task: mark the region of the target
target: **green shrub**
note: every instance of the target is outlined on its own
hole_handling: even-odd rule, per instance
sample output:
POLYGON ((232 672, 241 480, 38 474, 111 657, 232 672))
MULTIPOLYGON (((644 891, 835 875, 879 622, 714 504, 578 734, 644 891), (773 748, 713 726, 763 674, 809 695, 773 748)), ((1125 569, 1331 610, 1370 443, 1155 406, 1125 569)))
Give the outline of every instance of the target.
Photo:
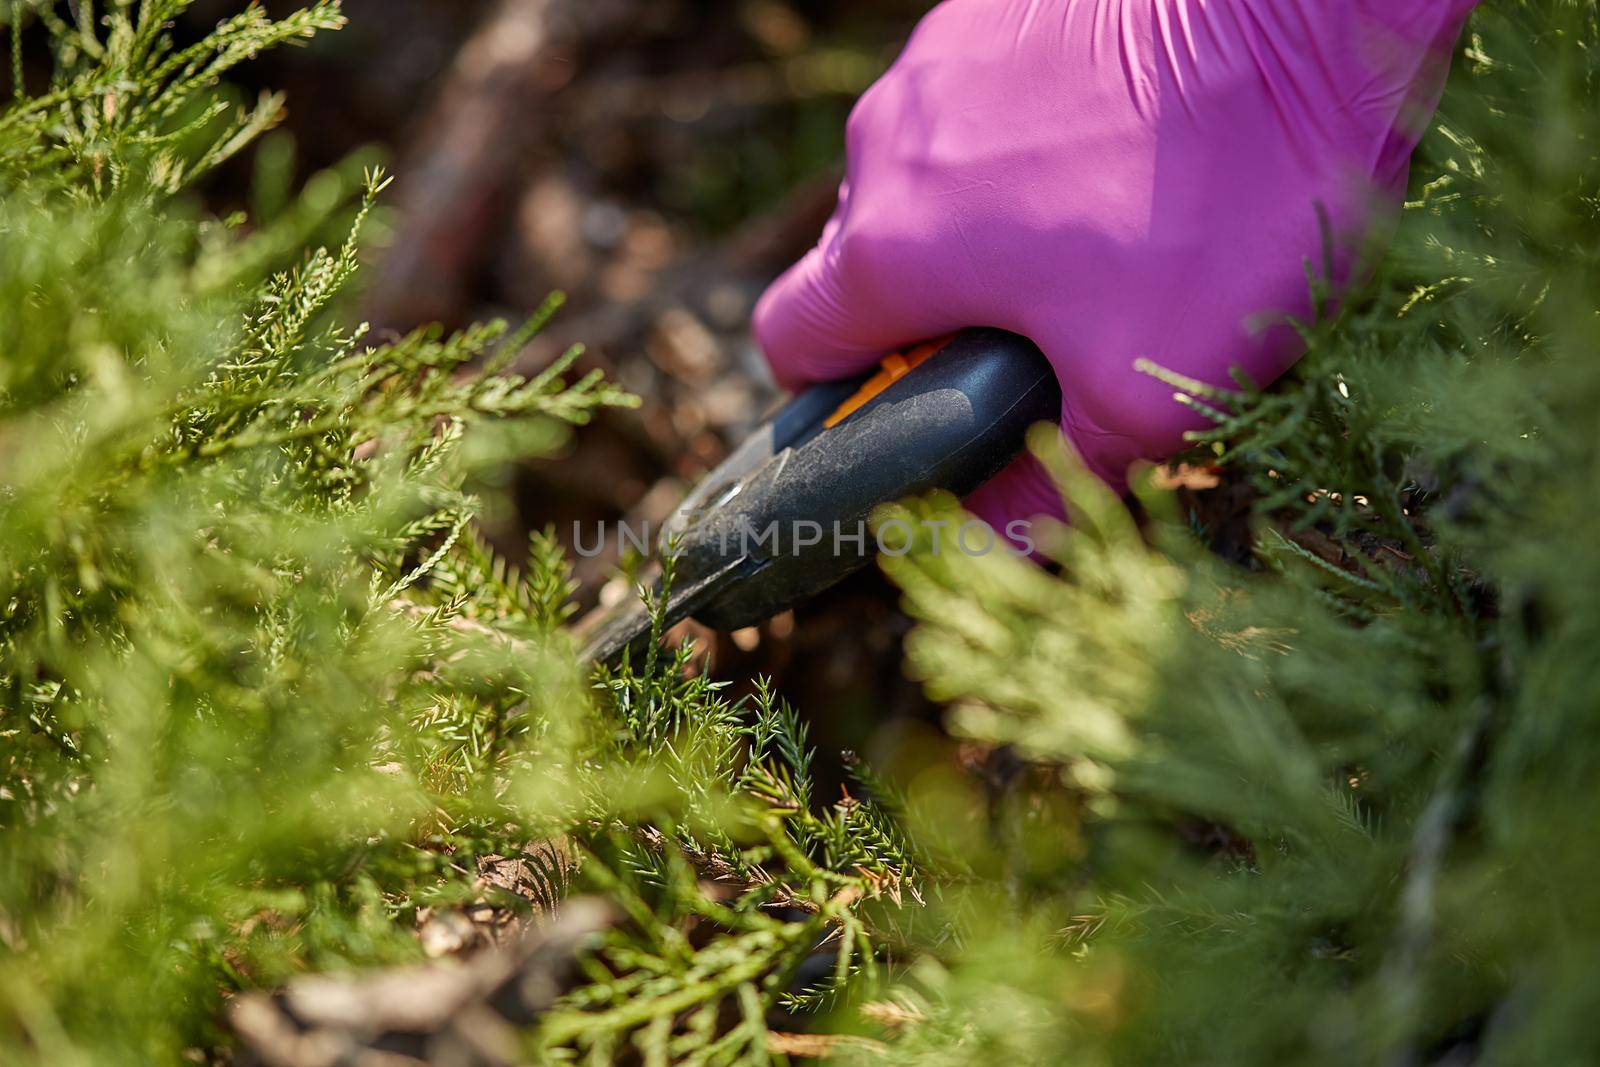
POLYGON ((557 366, 528 382, 496 373, 529 335, 495 323, 446 337, 432 330, 374 347, 328 311, 357 266, 357 231, 384 179, 328 197, 342 179, 326 175, 283 226, 324 229, 355 195, 356 217, 343 247, 300 253, 284 230, 204 218, 181 193, 276 119, 275 97, 236 114, 217 78, 258 50, 341 24, 337 3, 320 3, 276 21, 252 5, 195 46, 177 50, 164 27, 186 2, 78 7, 81 23, 66 25, 52 4, 10 8, 43 21, 56 49, 50 88, 12 100, 0 128, 0 738, 0 1061, 170 1063, 184 1047, 214 1044, 222 995, 245 984, 275 984, 297 970, 407 959, 418 953, 404 917, 460 881, 451 857, 487 834, 504 849, 534 832, 500 813, 493 772, 570 745, 584 695, 569 658, 532 651, 512 655, 467 625, 480 618, 539 649, 564 616, 565 585, 511 575, 472 534, 471 471, 552 446, 565 425, 623 397, 593 378, 566 385, 557 366), (551 717, 513 714, 532 702, 551 717))
POLYGON ((902 988, 919 1017, 889 1058, 918 1062, 1491 1063, 1586 1062, 1595 1055, 1595 911, 1586 904, 1600 861, 1587 833, 1599 812, 1599 543, 1600 407, 1600 28, 1594 3, 1528 1, 1478 12, 1437 124, 1423 148, 1397 246, 1369 288, 1334 320, 1306 329, 1311 352, 1292 381, 1269 393, 1221 393, 1174 381, 1219 424, 1196 448, 1255 489, 1254 547, 1247 567, 1222 562, 1205 548, 1219 534, 1165 492, 1146 493, 1147 530, 1062 456, 1053 460, 1074 504, 1074 524, 1052 538, 1059 580, 1014 561, 926 555, 886 563, 922 623, 907 651, 912 670, 951 710, 957 734, 1014 748, 1057 780, 1015 785, 997 838, 974 831, 964 841, 988 875, 952 896, 960 912, 1006 918, 967 926, 972 952, 928 951, 902 988))
POLYGON ((1195 448, 1254 494, 1248 559, 1224 559, 1200 496, 1147 489, 1139 522, 1043 438, 1075 518, 1042 540, 1060 574, 1011 559, 920 551, 885 564, 920 622, 907 657, 983 774, 964 775, 946 751, 903 756, 835 801, 817 794, 802 717, 769 694, 738 705, 666 650, 584 684, 562 631, 571 584, 551 540, 536 536, 526 574, 507 568, 473 532, 477 474, 554 446, 566 426, 625 398, 603 382, 503 376, 529 332, 496 325, 372 346, 336 312, 358 245, 301 253, 302 236, 337 223, 353 195, 354 234, 383 179, 329 199, 327 183, 277 222, 206 219, 184 191, 274 120, 276 99, 235 114, 216 78, 256 50, 338 24, 334 2, 274 22, 253 7, 182 52, 163 29, 185 0, 95 6, 16 5, 56 42, 56 80, 0 116, 0 1062, 117 1064, 226 1056, 225 998, 293 977, 418 959, 418 913, 484 896, 476 863, 561 836, 580 854, 579 889, 608 898, 621 920, 584 954, 585 981, 527 1034, 530 1058, 757 1064, 817 1051, 870 1062, 1588 1062, 1593 1056, 1596 849, 1583 843, 1596 815, 1600 439, 1600 159, 1600 28, 1592 1, 1526 0, 1480 11, 1418 172, 1395 252, 1335 319, 1306 327, 1311 353, 1293 379, 1268 392, 1179 389, 1219 419, 1195 448))
MULTIPOLYGON (((635 920, 610 950, 673 988, 595 984, 549 1035, 599 1049, 632 1032, 660 998, 687 1007, 740 1003, 757 1022, 782 985, 751 999, 755 983, 850 912, 844 889, 880 877, 890 840, 870 804, 826 817, 812 812, 802 727, 775 701, 736 711, 671 655, 610 678, 595 702, 561 633, 572 587, 553 541, 535 535, 526 574, 506 566, 473 531, 475 474, 555 447, 565 426, 629 398, 592 376, 568 385, 561 377, 575 352, 529 381, 503 372, 559 301, 514 332, 499 322, 446 337, 431 329, 376 347, 340 322, 335 302, 357 268, 358 231, 385 179, 333 196, 341 178, 325 174, 273 225, 204 218, 183 192, 276 120, 276 97, 236 114, 217 78, 263 48, 341 24, 334 1, 274 21, 253 5, 181 51, 166 34, 186 0, 77 8, 71 23, 50 3, 8 10, 40 20, 54 45, 55 80, 37 96, 18 90, 0 121, 0 510, 0 1061, 50 1064, 164 1062, 226 1046, 221 1007, 233 990, 278 985, 294 974, 418 959, 418 913, 484 896, 477 860, 515 855, 568 830, 581 836, 585 873, 635 920), (720 919, 734 941, 697 956, 672 923, 694 909, 720 919), (733 907, 704 898, 685 855, 743 881, 749 892, 733 907), (341 248, 300 252, 299 237, 328 226, 354 193, 355 215, 341 248), (814 913, 807 923, 782 923, 762 910, 775 899, 814 913), (659 921, 634 886, 671 898, 659 921)), ((488 891, 495 904, 524 911, 548 902, 488 891)), ((735 1039, 758 1046, 765 1028, 746 1025, 735 1039)))

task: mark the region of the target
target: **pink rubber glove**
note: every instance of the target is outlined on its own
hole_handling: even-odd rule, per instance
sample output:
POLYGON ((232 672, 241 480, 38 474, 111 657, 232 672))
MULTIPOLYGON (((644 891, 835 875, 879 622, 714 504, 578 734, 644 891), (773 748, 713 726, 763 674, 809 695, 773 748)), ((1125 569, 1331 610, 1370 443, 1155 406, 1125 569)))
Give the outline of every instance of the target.
MULTIPOLYGON (((968 326, 999 326, 1031 337, 1053 362, 1065 395, 1062 426, 1093 471, 1120 489, 1132 460, 1164 458, 1181 447, 1183 432, 1205 424, 1172 400, 1172 388, 1133 370, 1138 357, 1221 386, 1235 365, 1264 385, 1302 354, 1284 314, 1309 315, 1308 260, 1320 271, 1331 236, 1336 285, 1352 270, 1355 247, 1399 204, 1412 150, 1438 102, 1452 45, 1476 0, 948 0, 927 15, 892 69, 859 100, 847 128, 848 168, 838 207, 817 248, 772 286, 756 309, 755 329, 780 382, 788 386, 843 377, 871 365, 887 351, 968 326)), ((1062 513, 1059 497, 1034 460, 1015 463, 966 503, 998 528, 1008 519, 1062 513)))

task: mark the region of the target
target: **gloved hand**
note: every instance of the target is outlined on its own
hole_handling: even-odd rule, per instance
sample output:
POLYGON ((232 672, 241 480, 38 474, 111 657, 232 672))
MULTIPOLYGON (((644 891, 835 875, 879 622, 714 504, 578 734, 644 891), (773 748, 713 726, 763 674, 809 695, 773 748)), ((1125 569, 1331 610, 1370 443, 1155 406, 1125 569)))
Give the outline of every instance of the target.
MULTIPOLYGON (((1451 47, 1476 0, 949 0, 927 15, 891 70, 862 97, 847 124, 847 180, 818 247, 773 285, 756 308, 755 331, 781 383, 790 386, 853 375, 895 348, 973 325, 999 326, 1032 337, 1053 363, 1064 391, 1063 428, 1093 471, 1120 488, 1132 460, 1165 458, 1201 420, 1172 400, 1171 388, 1134 370, 1140 356, 1197 379, 1226 386, 1233 365, 1266 384, 1300 355, 1297 335, 1282 319, 1311 312, 1306 262, 1321 270, 1330 237, 1335 284, 1347 279, 1357 245, 1399 205, 1414 146, 1438 102, 1451 47)), ((1025 457, 968 500, 968 506, 993 524, 1062 511, 1058 494, 1034 461, 1025 457)))

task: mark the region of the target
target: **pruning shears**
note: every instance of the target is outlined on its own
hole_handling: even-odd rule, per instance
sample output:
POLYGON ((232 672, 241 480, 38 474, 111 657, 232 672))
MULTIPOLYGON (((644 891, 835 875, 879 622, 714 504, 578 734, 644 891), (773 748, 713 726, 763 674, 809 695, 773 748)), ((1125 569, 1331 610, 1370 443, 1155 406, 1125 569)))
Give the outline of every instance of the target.
MULTIPOLYGON (((876 546, 867 521, 880 506, 940 488, 964 496, 989 480, 1021 452, 1029 426, 1059 420, 1062 396, 1053 370, 1037 347, 1024 337, 998 329, 975 328, 889 356, 874 370, 855 378, 812 386, 788 403, 699 483, 661 533, 656 552, 673 556, 671 588, 664 589, 659 567, 645 581, 667 626, 690 618, 723 632, 750 627, 813 597, 872 560, 876 546)), ((585 663, 613 663, 649 638, 654 614, 644 598, 632 598, 585 618, 577 628, 585 663)))

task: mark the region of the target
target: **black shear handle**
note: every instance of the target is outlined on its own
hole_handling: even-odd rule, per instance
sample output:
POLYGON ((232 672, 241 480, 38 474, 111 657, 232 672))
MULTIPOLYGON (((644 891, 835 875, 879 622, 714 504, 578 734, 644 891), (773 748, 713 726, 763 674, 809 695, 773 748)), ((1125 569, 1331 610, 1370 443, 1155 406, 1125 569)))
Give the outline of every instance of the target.
POLYGON ((870 561, 876 547, 870 534, 862 541, 853 539, 877 507, 938 488, 965 496, 994 476, 1023 450, 1027 430, 1036 423, 1059 421, 1062 395, 1053 369, 1032 341, 1004 330, 967 329, 946 341, 892 356, 864 379, 815 387, 796 399, 743 448, 696 493, 702 507, 679 537, 680 572, 728 574, 713 594, 693 606, 693 617, 714 629, 729 630, 752 625, 815 595, 870 561), (743 561, 729 574, 731 560, 743 561))

